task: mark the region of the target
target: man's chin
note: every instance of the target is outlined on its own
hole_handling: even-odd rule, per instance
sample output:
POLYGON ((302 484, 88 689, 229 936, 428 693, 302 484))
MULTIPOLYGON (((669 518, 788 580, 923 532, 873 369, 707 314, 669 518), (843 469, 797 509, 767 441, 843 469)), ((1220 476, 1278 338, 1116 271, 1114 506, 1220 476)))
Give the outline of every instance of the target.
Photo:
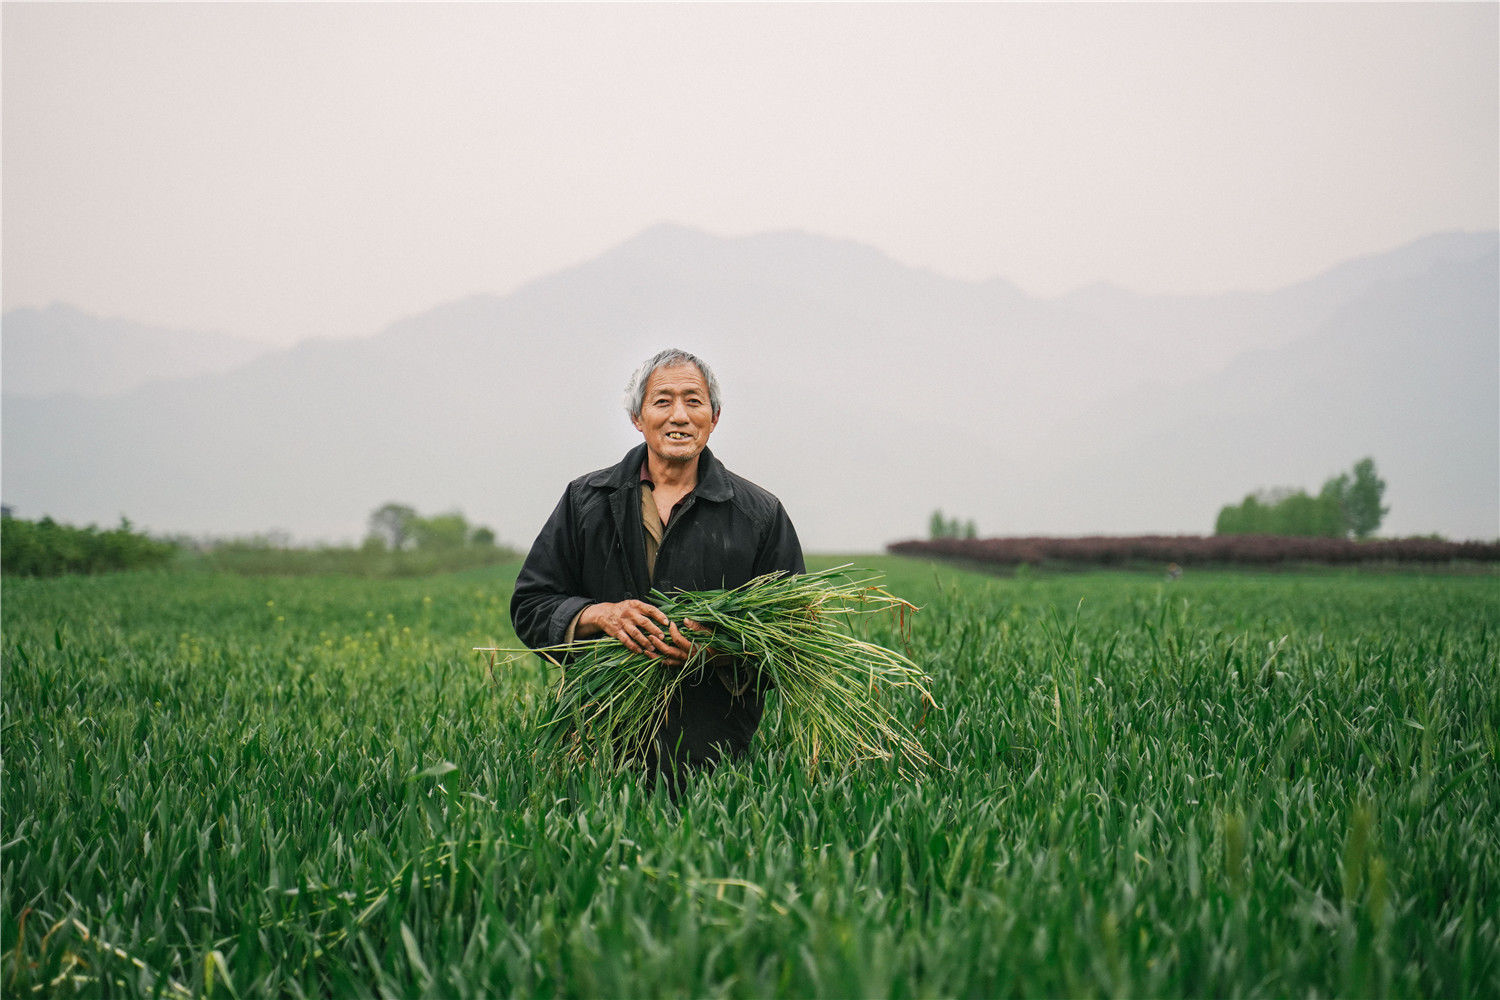
POLYGON ((696 459, 704 447, 695 443, 690 445, 677 445, 669 444, 664 447, 651 449, 659 460, 675 464, 682 464, 689 463, 696 459))

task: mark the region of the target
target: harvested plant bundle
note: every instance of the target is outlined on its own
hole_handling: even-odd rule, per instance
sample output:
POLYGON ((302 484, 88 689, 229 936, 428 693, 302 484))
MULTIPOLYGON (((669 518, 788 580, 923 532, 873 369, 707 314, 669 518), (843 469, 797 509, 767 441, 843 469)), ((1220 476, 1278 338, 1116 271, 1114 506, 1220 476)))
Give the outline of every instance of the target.
POLYGON ((731 654, 747 683, 773 682, 781 697, 783 736, 809 762, 851 763, 863 760, 892 760, 908 775, 933 762, 916 737, 892 712, 892 700, 908 692, 930 707, 933 703, 924 671, 905 655, 851 635, 852 615, 892 609, 903 615, 915 607, 873 584, 878 577, 853 579, 841 567, 802 575, 768 574, 735 589, 653 593, 651 600, 674 622, 693 621, 701 631, 687 633, 700 651, 679 667, 630 651, 612 637, 537 650, 564 668, 556 703, 539 724, 551 743, 580 758, 608 749, 618 761, 640 758, 651 745, 679 688, 709 666, 709 654, 731 654))

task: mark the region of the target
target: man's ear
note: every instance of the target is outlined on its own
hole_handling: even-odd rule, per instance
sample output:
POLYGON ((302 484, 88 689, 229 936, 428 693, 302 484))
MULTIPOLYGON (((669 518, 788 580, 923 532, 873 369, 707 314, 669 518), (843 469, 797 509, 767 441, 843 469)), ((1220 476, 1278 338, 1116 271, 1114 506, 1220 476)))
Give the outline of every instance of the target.
POLYGON ((640 418, 639 414, 633 414, 631 417, 631 422, 637 431, 644 433, 644 428, 640 418))
POLYGON ((719 419, 722 414, 722 407, 719 411, 714 413, 712 417, 711 427, 711 431, 716 429, 719 419))

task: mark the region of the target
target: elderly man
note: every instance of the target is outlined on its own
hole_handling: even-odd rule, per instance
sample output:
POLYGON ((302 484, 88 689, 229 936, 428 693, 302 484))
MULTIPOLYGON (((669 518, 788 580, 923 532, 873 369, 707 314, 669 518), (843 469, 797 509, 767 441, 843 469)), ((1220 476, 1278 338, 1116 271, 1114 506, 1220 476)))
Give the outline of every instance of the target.
MULTIPOLYGON (((646 600, 652 588, 663 592, 735 587, 772 571, 806 571, 794 525, 775 496, 725 468, 706 446, 721 414, 719 386, 707 364, 689 353, 666 349, 642 364, 627 388, 626 409, 644 439, 618 464, 571 481, 531 548, 516 583, 510 610, 516 633, 529 647, 538 648, 604 634, 633 650, 679 666, 694 650, 680 626, 646 600)), ((676 789, 686 768, 712 768, 724 753, 738 756, 747 750, 762 716, 764 695, 751 670, 719 657, 700 676, 686 683, 669 711, 649 766, 669 769, 676 789)))

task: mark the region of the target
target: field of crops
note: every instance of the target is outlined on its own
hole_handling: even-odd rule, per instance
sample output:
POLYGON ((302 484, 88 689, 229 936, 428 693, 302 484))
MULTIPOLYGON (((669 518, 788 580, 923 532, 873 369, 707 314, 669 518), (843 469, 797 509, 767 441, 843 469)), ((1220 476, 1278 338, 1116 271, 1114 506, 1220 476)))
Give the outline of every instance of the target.
MULTIPOLYGON (((6 995, 859 996, 1500 996, 1500 577, 1399 574, 1079 574, 990 578, 894 557, 870 558, 895 592, 921 605, 909 639, 940 704, 919 730, 941 768, 912 783, 884 766, 811 773, 777 744, 774 708, 753 758, 696 781, 678 804, 630 777, 564 769, 535 756, 531 732, 549 677, 534 659, 490 675, 472 646, 513 645, 506 612, 514 566, 425 579, 252 578, 171 572, 5 582, 3 608, 3 881, 0 885, 0 981, 6 995)), ((900 644, 896 621, 871 623, 877 642, 900 644)))

